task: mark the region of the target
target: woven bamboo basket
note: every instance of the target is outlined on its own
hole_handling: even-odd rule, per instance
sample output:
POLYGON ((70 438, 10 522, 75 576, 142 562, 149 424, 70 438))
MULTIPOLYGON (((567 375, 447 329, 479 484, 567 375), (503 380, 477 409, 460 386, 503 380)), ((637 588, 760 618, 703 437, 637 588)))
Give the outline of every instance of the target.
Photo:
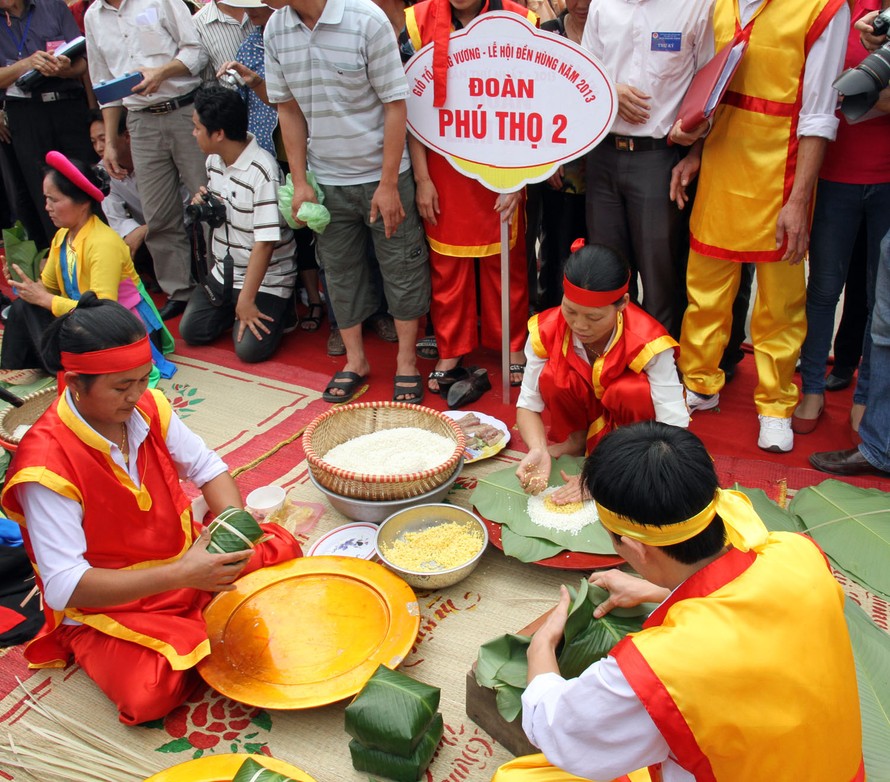
POLYGON ((58 396, 57 387, 53 385, 25 395, 22 399, 24 403, 22 407, 9 407, 0 413, 0 446, 14 452, 17 448, 21 438, 15 436, 14 431, 21 425, 33 425, 48 408, 58 396))
POLYGON ((456 423, 446 416, 432 409, 402 402, 371 402, 352 404, 333 408, 316 418, 307 428, 302 440, 310 471, 317 482, 334 493, 347 497, 365 500, 394 500, 411 498, 428 492, 442 485, 457 469, 465 449, 465 436, 456 423), (354 438, 382 430, 400 427, 415 427, 442 435, 454 441, 455 447, 450 457, 441 465, 424 471, 403 475, 378 475, 347 471, 325 462, 324 457, 332 448, 354 438))

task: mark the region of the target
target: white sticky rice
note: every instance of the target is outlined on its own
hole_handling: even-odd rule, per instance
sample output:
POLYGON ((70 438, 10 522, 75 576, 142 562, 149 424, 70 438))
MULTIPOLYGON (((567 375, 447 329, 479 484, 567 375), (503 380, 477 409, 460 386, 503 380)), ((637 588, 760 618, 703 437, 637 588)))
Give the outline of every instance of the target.
POLYGON ((334 447, 323 457, 324 461, 338 468, 358 473, 377 475, 405 475, 439 467, 453 455, 456 445, 454 441, 444 436, 416 427, 400 427, 382 430, 354 438, 334 447))
POLYGON ((598 521, 598 516, 594 502, 590 500, 580 503, 581 508, 572 512, 563 513, 552 511, 545 506, 545 498, 555 492, 559 487, 549 487, 537 495, 533 495, 528 498, 527 511, 532 522, 546 528, 577 534, 584 527, 598 521))

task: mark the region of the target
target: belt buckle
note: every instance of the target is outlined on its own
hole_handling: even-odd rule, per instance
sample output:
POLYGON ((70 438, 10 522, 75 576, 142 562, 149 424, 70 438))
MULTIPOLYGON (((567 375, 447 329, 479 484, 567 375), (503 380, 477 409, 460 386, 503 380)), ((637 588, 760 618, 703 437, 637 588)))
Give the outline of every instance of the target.
POLYGON ((60 93, 56 92, 46 92, 44 93, 40 93, 40 98, 41 102, 52 102, 57 101, 60 97, 60 93))
POLYGON ((169 113, 176 107, 172 101, 166 101, 159 104, 155 104, 149 107, 148 108, 149 113, 156 114, 164 114, 169 113))
POLYGON ((620 136, 615 136, 615 145, 617 150, 622 151, 634 151, 634 142, 632 138, 620 136))

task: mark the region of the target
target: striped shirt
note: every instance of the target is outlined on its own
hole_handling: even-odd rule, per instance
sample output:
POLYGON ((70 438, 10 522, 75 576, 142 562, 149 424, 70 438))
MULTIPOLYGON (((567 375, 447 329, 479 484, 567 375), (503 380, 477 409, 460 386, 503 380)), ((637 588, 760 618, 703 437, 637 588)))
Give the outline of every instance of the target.
POLYGON ((238 49, 249 33, 257 30, 245 13, 241 22, 218 9, 216 0, 207 0, 206 4, 192 17, 202 46, 209 58, 209 63, 201 74, 204 84, 222 84, 227 87, 232 86, 219 81, 216 76, 223 63, 235 60, 238 49))
POLYGON ((226 204, 227 224, 213 230, 212 242, 214 262, 212 273, 218 282, 224 283, 222 262, 228 251, 232 256, 234 288, 242 288, 252 248, 256 242, 277 242, 259 291, 284 298, 290 295, 294 286, 296 271, 295 253, 296 247, 291 229, 287 227, 278 209, 277 193, 281 180, 281 170, 276 160, 258 145, 252 134, 248 134, 249 142, 232 166, 226 166, 220 155, 212 154, 207 157, 208 189, 212 195, 226 204))
MULTIPOLYGON (((384 103, 407 99, 408 87, 392 27, 384 13, 369 0, 328 0, 313 30, 304 25, 295 10, 288 6, 278 10, 269 19, 264 32, 267 93, 272 104, 296 99, 306 119, 309 131, 308 164, 321 184, 348 185, 372 183, 380 179, 383 160, 384 103)), ((408 151, 404 149, 399 169, 400 173, 409 169, 408 151)))

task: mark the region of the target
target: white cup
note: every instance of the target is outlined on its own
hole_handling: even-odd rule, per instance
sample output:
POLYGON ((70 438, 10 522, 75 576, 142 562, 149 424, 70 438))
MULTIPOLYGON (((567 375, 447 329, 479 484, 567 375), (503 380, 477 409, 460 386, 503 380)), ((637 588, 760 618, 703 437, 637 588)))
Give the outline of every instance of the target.
POLYGON ((249 493, 246 499, 246 509, 260 522, 280 510, 284 505, 286 498, 286 493, 283 488, 273 485, 268 485, 256 489, 249 493))

